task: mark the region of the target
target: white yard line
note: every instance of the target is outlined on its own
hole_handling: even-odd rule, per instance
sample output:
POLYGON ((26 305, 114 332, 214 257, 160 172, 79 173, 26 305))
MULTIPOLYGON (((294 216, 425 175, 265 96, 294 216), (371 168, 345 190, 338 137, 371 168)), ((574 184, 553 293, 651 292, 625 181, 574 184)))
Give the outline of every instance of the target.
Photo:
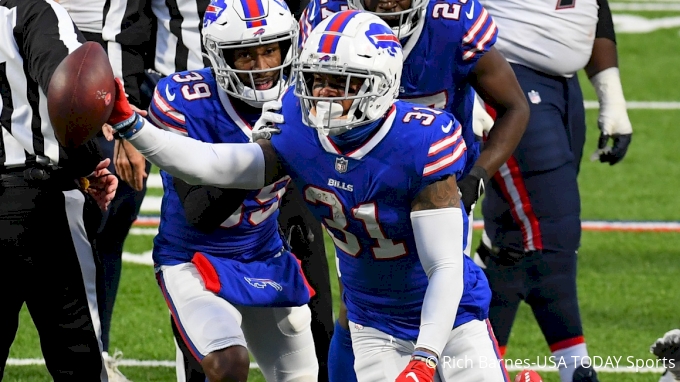
POLYGON ((673 1, 664 1, 666 2, 644 3, 631 3, 623 2, 609 3, 611 11, 680 11, 680 3, 673 1))
MULTIPOLYGON (((657 3, 673 3, 680 4, 680 0, 655 0, 652 2, 657 3)), ((624 3, 638 3, 641 1, 637 0, 619 0, 613 3, 609 3, 611 7, 611 4, 624 3)))
MULTIPOLYGON (((680 102, 674 101, 627 101, 627 110, 676 110, 680 109, 680 102)), ((599 105, 598 101, 588 100, 583 102, 586 109, 598 109, 599 105)))

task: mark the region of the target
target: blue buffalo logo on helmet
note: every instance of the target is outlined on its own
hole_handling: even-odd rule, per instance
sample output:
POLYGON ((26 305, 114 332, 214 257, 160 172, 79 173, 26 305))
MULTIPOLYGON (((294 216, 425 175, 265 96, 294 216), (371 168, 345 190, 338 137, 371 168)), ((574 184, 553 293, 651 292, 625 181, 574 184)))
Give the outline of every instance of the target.
POLYGON ((384 25, 377 23, 372 23, 365 33, 369 41, 378 49, 385 49, 391 56, 395 56, 402 47, 400 42, 396 35, 394 35, 393 31, 384 25))
POLYGON ((259 29, 253 33, 253 36, 256 37, 263 35, 265 33, 265 29, 263 28, 261 28, 259 29))
POLYGON ((227 7, 225 0, 212 0, 206 9, 204 17, 203 26, 204 28, 213 23, 218 19, 227 7))
POLYGON ((324 55, 319 58, 319 62, 326 62, 330 61, 331 57, 331 56, 327 54, 325 55, 324 55))

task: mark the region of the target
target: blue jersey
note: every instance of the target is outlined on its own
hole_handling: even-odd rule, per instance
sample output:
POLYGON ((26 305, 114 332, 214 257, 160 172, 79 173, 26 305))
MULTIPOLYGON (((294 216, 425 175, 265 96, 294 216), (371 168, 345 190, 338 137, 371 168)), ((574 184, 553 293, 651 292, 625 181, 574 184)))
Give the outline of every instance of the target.
MULTIPOLYGON (((491 16, 477 0, 430 0, 420 28, 416 28, 413 34, 402 41, 405 60, 402 74, 399 98, 415 103, 450 111, 463 126, 463 136, 468 146, 467 157, 467 168, 471 168, 479 154, 479 145, 476 141, 472 127, 472 113, 474 101, 474 91, 467 79, 477 62, 496 42, 498 31, 496 25, 491 16)), ((313 28, 333 13, 348 9, 347 0, 311 0, 301 16, 300 23, 299 45, 302 46, 313 28)))
MULTIPOLYGON (((278 207, 289 177, 248 194, 241 206, 212 233, 202 232, 187 222, 182 204, 174 188, 172 176, 161 171, 164 190, 161 209, 161 220, 158 234, 155 238, 153 256, 155 262, 160 265, 172 265, 191 261, 195 252, 203 252, 211 255, 246 262, 271 258, 282 252, 283 244, 277 225, 278 207)), ((149 110, 149 117, 156 126, 206 142, 217 143, 229 142, 233 143, 250 142, 251 124, 239 115, 224 92, 218 91, 218 87, 210 68, 195 71, 183 72, 161 79, 157 86, 149 110)))
MULTIPOLYGON (((285 123, 281 125, 281 133, 273 136, 271 141, 284 168, 299 188, 312 212, 324 225, 334 241, 349 319, 356 323, 376 328, 398 338, 416 340, 419 330, 422 304, 428 281, 419 260, 410 220, 411 202, 427 186, 450 175, 459 179, 465 175, 466 145, 462 137, 462 127, 450 113, 396 100, 377 130, 359 147, 345 153, 327 137, 303 124, 298 100, 290 88, 282 99, 285 123)), ((490 293, 484 273, 459 248, 457 253, 465 259, 465 289, 454 326, 460 325, 473 319, 483 319, 487 316, 490 293)))

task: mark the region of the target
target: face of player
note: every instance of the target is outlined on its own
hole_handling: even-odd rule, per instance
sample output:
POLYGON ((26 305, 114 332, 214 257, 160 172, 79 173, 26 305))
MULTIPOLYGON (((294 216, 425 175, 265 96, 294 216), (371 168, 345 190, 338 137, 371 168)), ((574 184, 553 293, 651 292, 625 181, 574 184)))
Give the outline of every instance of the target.
MULTIPOLYGON (((278 42, 269 44, 234 50, 234 68, 238 70, 264 70, 280 66, 282 62, 282 53, 278 42)), ((279 80, 280 71, 277 70, 255 73, 252 74, 256 90, 267 90, 273 87, 279 80)), ((239 79, 248 87, 252 86, 249 73, 237 73, 239 79)))
MULTIPOLYGON (((410 0, 363 0, 365 9, 372 12, 381 13, 392 13, 404 11, 410 9, 412 1, 410 0)), ((389 20, 398 18, 398 16, 391 16, 387 17, 384 17, 385 20, 389 20)))
MULTIPOLYGON (((360 78, 351 78, 350 81, 349 92, 345 92, 347 77, 327 74, 314 74, 312 86, 312 96, 317 97, 338 98, 346 96, 355 96, 361 87, 364 80, 360 78)), ((354 100, 350 99, 342 99, 334 102, 341 104, 343 108, 343 117, 346 118, 349 110, 354 100)), ((315 108, 311 111, 316 115, 315 108)))

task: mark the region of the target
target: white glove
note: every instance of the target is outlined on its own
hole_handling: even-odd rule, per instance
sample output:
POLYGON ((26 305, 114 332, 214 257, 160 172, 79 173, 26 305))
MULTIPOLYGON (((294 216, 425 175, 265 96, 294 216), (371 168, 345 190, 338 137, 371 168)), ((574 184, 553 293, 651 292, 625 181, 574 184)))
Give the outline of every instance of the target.
POLYGON ((604 163, 616 164, 624 158, 631 140, 632 134, 632 125, 627 113, 626 102, 624 97, 618 68, 612 67, 602 71, 591 78, 590 80, 595 89, 600 105, 598 121, 598 126, 601 132, 598 144, 598 148, 591 157, 591 161, 599 160, 604 163), (610 138, 613 139, 613 146, 609 147, 607 144, 610 138))
POLYGON ((674 375, 676 381, 680 381, 680 329, 675 329, 668 332, 661 338, 657 339, 655 343, 650 347, 650 351, 660 359, 666 358, 664 364, 670 373, 674 375))
POLYGON ((487 135, 493 126, 494 120, 486 110, 484 106, 484 102, 476 93, 474 97, 473 114, 473 128, 474 134, 480 137, 487 135))
POLYGON ((278 113, 282 106, 281 101, 268 101, 263 104, 262 110, 262 114, 253 127, 251 135, 251 142, 254 142, 260 139, 271 139, 272 134, 276 134, 280 133, 280 129, 275 125, 278 124, 284 123, 284 119, 283 115, 278 113))

